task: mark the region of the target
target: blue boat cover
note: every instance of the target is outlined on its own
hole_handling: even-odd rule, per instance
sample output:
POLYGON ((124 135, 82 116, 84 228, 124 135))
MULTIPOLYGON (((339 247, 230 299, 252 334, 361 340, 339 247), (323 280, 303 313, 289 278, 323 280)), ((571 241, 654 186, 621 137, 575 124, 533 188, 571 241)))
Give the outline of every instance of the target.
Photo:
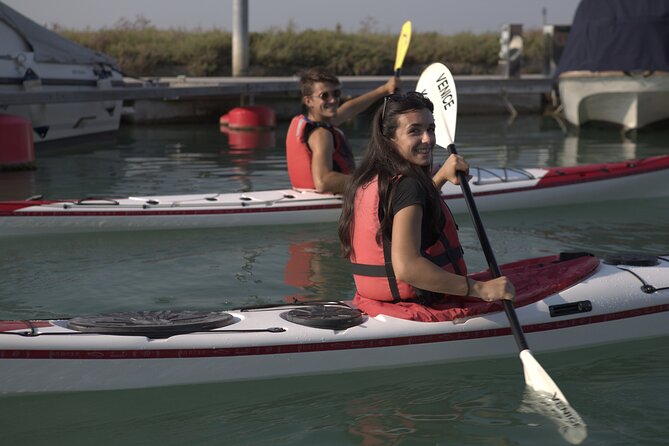
POLYGON ((582 0, 576 10, 566 46, 556 69, 555 76, 567 71, 585 70, 590 71, 669 71, 669 0, 582 0))

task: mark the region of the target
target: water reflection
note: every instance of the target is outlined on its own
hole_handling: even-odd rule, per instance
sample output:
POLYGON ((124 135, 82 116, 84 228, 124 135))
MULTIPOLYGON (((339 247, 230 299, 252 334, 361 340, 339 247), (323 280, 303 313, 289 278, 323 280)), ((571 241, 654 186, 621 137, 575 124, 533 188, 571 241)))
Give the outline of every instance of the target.
POLYGON ((0 171, 0 200, 22 200, 32 196, 37 195, 36 177, 37 173, 33 170, 25 170, 23 171, 8 171, 4 172, 0 171))
POLYGON ((592 149, 607 151, 607 158, 606 162, 610 160, 629 160, 637 158, 637 142, 627 137, 623 134, 610 133, 591 135, 583 132, 579 135, 566 135, 564 142, 564 147, 562 153, 558 162, 560 166, 572 166, 583 164, 581 160, 584 156, 588 156, 587 151, 592 149))
POLYGON ((275 130, 257 130, 253 131, 245 130, 236 130, 222 125, 220 128, 221 133, 227 135, 228 139, 229 153, 243 153, 246 151, 256 149, 265 149, 274 148, 276 144, 276 135, 275 130))
POLYGON ((353 281, 349 262, 340 256, 341 248, 334 232, 331 239, 313 239, 305 241, 292 241, 288 247, 288 258, 284 270, 284 284, 296 288, 298 290, 283 297, 285 302, 327 301, 353 298, 353 281))
MULTIPOLYGON (((443 364, 375 371, 263 381, 189 386, 124 391, 5 396, 0 398, 4 438, 23 441, 49 439, 55 445, 80 444, 82 438, 99 438, 98 444, 220 444, 223 437, 225 444, 392 444, 454 444, 471 445, 494 444, 565 444, 553 424, 540 416, 520 412, 523 387, 522 369, 516 357, 459 364, 443 364)), ((669 347, 664 339, 541 355, 542 364, 560 380, 560 385, 591 427, 590 441, 600 444, 656 444, 666 438, 665 408, 669 393, 665 372, 669 366, 669 347)))
POLYGON ((237 130, 221 125, 220 132, 228 137, 228 147, 222 150, 228 157, 229 162, 234 166, 235 174, 233 179, 237 181, 240 186, 237 190, 242 191, 249 191, 253 190, 253 183, 249 177, 253 169, 252 164, 262 156, 260 152, 276 148, 276 133, 274 129, 268 130, 257 130, 253 131, 245 130, 237 130))
MULTIPOLYGON (((634 134, 626 134, 607 128, 589 127, 563 132, 554 119, 548 116, 521 115, 510 124, 494 116, 459 116, 457 142, 459 151, 471 164, 495 167, 555 167, 620 161, 669 153, 666 148, 669 141, 669 128, 634 134)), ((447 157, 445 151, 434 155, 440 160, 447 157)))

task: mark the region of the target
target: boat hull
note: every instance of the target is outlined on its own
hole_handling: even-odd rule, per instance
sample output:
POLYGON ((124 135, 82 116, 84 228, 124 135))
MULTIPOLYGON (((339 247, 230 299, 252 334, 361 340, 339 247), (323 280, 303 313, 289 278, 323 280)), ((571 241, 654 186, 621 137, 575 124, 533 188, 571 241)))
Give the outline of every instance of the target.
MULTIPOLYGON (((2 53, 0 60, 0 92, 4 94, 14 94, 19 95, 25 92, 53 93, 54 97, 82 92, 98 91, 105 92, 123 84, 123 75, 111 67, 100 64, 60 63, 35 60, 35 56, 27 42, 5 23, 0 20, 0 49, 2 53)), ((23 117, 31 122, 34 143, 40 143, 118 130, 122 113, 122 100, 111 101, 57 102, 11 105, 2 107, 2 113, 23 117)))
POLYGON ((568 72, 559 78, 559 88, 561 101, 564 108, 564 115, 568 122, 576 126, 580 126, 591 121, 607 122, 621 126, 626 130, 638 129, 659 121, 669 119, 669 109, 666 105, 669 101, 669 73, 658 73, 647 76, 639 75, 599 75, 595 73, 585 72, 582 76, 575 72, 568 72))
MULTIPOLYGON (((339 218, 342 197, 312 192, 286 189, 243 193, 136 197, 120 198, 94 198, 64 201, 32 201, 0 202, 0 237, 6 236, 84 232, 202 228, 334 222, 339 218)), ((498 169, 472 168, 470 185, 480 211, 494 211, 566 205, 602 201, 669 196, 669 155, 640 160, 572 167, 537 169, 498 169)), ((459 187, 447 183, 441 194, 452 211, 457 214, 468 212, 459 187)))
MULTIPOLYGON (((384 316, 365 317, 360 324, 340 330, 309 327, 291 322, 281 315, 292 307, 281 307, 227 311, 234 321, 232 325, 203 332, 183 334, 157 339, 141 336, 82 333, 68 327, 66 320, 0 322, 0 393, 105 390, 264 379, 302 375, 335 373, 380 368, 390 368, 442 362, 457 362, 513 355, 517 350, 505 314, 501 312, 486 313, 454 322, 416 322, 384 316)), ((572 285, 516 310, 533 351, 538 352, 580 348, 624 341, 669 335, 669 260, 665 255, 653 266, 614 265, 598 262, 593 272, 572 285), (641 291, 644 284, 654 287, 651 292, 641 291)))

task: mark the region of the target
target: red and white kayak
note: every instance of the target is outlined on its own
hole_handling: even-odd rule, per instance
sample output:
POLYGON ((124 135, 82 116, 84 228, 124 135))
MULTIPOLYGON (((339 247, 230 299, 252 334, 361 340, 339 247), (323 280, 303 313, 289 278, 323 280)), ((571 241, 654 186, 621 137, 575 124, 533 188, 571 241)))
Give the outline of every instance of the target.
MULTIPOLYGON (((281 305, 206 313, 183 311, 120 313, 55 320, 0 321, 0 393, 105 390, 264 379, 312 374, 322 374, 443 362, 454 362, 518 354, 506 316, 499 303, 491 304, 477 302, 452 309, 453 320, 445 322, 417 322, 380 315, 373 318, 361 313, 349 303, 339 302, 281 305)), ((515 305, 529 344, 535 352, 578 348, 608 343, 669 335, 669 256, 610 256, 602 260, 583 253, 564 254, 504 264, 501 269, 515 283, 518 294, 515 305)), ((476 273, 483 279, 487 273, 476 273)))
MULTIPOLYGON (((337 221, 341 207, 341 197, 334 195, 287 189, 239 193, 157 196, 142 196, 122 198, 102 197, 54 201, 38 199, 0 202, 0 236, 77 232, 199 228, 310 223, 337 221)), ((566 205, 600 201, 669 196, 669 156, 657 156, 638 160, 570 167, 520 169, 512 168, 472 168, 470 184, 479 211, 491 211, 566 205)), ((459 187, 448 183, 441 191, 453 213, 466 213, 466 206, 459 187)))

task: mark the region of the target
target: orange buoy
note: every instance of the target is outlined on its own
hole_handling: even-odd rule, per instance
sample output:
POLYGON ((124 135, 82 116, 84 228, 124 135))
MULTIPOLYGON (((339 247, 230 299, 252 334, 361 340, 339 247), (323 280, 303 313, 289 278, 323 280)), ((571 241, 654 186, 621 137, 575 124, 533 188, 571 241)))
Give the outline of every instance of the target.
POLYGON ((219 119, 219 124, 223 126, 228 126, 229 122, 229 115, 227 114, 223 114, 219 119))
POLYGON ((244 130, 250 130, 271 129, 276 126, 276 120, 274 111, 270 108, 265 106, 247 106, 243 107, 237 107, 230 110, 228 114, 224 115, 219 119, 222 124, 227 119, 227 124, 231 129, 244 130))
POLYGON ((35 169, 34 163, 35 157, 33 138, 33 130, 30 121, 18 116, 0 114, 0 133, 3 137, 0 141, 0 170, 8 170, 35 169))

